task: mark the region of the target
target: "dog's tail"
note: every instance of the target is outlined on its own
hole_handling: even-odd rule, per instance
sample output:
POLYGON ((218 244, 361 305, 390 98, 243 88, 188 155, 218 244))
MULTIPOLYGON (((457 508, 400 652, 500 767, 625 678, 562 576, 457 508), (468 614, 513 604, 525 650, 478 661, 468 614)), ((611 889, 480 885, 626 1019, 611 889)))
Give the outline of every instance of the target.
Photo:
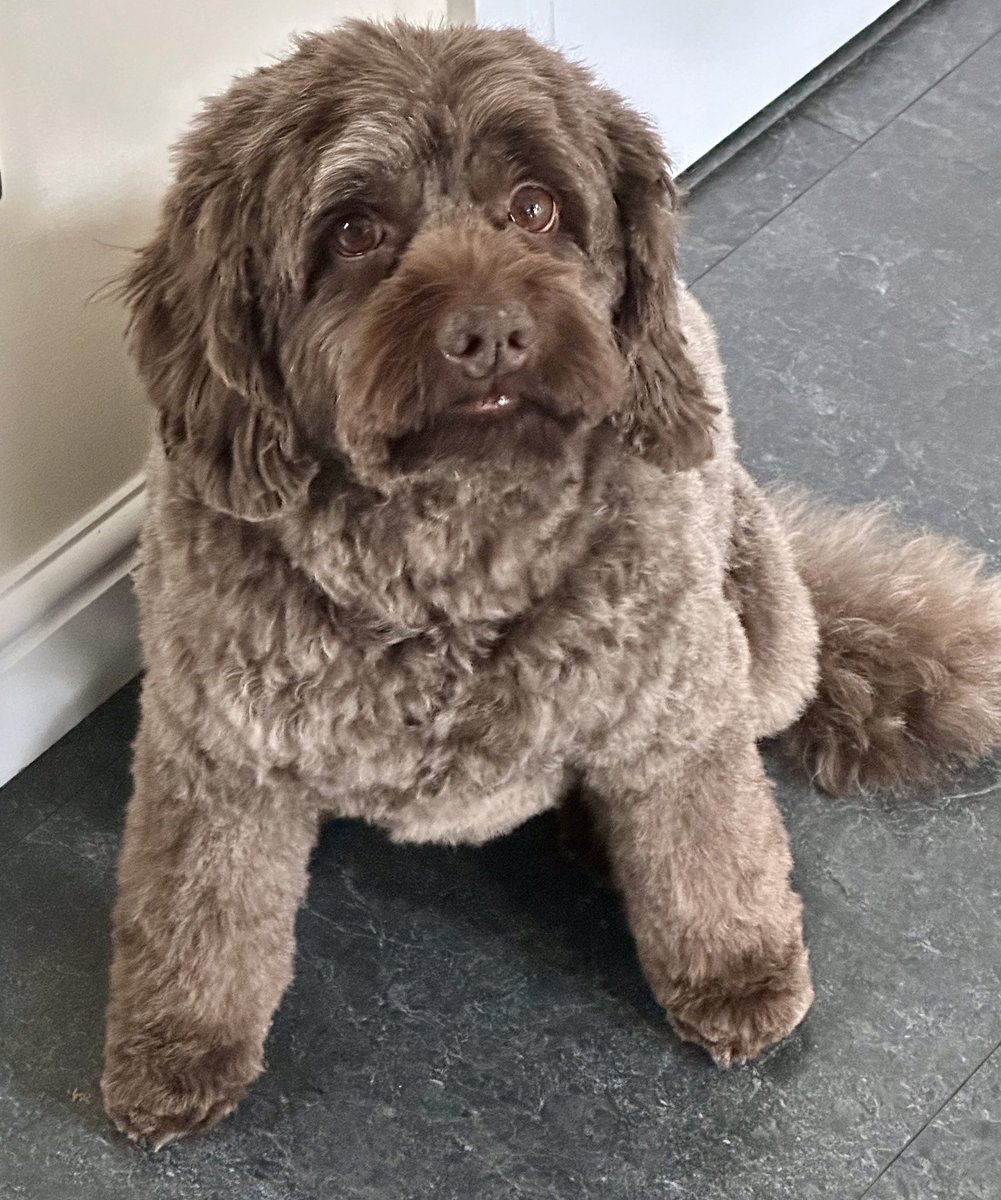
POLYGON ((783 735, 790 752, 803 763, 820 786, 833 793, 881 788, 896 790, 934 781, 947 767, 976 760, 1001 744, 1001 579, 983 574, 983 558, 962 543, 930 534, 917 536, 896 531, 883 508, 833 509, 798 491, 784 490, 770 496, 789 537, 800 572, 811 593, 820 629, 820 676, 817 694, 797 722, 783 735))

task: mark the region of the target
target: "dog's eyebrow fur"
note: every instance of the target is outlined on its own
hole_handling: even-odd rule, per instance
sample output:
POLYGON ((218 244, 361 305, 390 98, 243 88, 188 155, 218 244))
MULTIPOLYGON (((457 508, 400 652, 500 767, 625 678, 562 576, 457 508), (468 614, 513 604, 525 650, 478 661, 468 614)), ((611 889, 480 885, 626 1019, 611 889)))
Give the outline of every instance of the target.
POLYGON ((528 105, 521 95, 512 95, 509 87, 494 89, 486 98, 478 100, 466 118, 467 135, 472 146, 480 148, 496 148, 508 161, 543 183, 551 184, 564 194, 577 191, 582 178, 593 173, 585 149, 568 141, 555 105, 548 98, 540 97, 528 105))
POLYGON ((478 102, 466 118, 470 139, 475 143, 489 142, 502 145, 522 159, 530 155, 534 162, 569 176, 580 166, 581 152, 573 153, 564 136, 556 107, 550 102, 527 105, 521 97, 512 97, 507 89, 492 94, 487 100, 478 102))
MULTIPOLYGON (((312 227, 338 206, 356 200, 378 204, 381 195, 428 153, 428 138, 437 143, 439 155, 455 132, 454 122, 435 123, 433 112, 407 120, 380 114, 353 120, 322 155, 311 186, 307 222, 312 227)), ((517 167, 523 175, 555 189, 584 244, 589 240, 590 215, 579 199, 577 182, 584 167, 582 152, 568 150, 557 135, 549 136, 539 128, 539 106, 531 106, 499 90, 492 103, 481 106, 467 125, 465 135, 476 156, 490 156, 517 167)), ((554 109, 550 115, 553 126, 559 128, 554 109)))
POLYGON ((373 192, 404 172, 414 163, 416 152, 412 139, 406 136, 406 128, 399 123, 373 119, 354 121, 323 154, 312 184, 309 208, 312 218, 328 210, 336 203, 362 197, 371 198, 373 192))

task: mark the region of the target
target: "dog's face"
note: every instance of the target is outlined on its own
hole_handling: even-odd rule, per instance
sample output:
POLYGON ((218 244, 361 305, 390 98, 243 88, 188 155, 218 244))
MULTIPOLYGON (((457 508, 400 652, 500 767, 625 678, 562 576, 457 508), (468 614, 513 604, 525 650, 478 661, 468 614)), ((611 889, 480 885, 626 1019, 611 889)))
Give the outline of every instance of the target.
POLYGON ((608 422, 633 450, 672 470, 691 466, 709 453, 712 415, 679 331, 673 275, 675 199, 661 145, 646 123, 580 69, 516 30, 432 30, 354 23, 332 34, 308 37, 286 61, 242 79, 209 105, 181 147, 177 179, 167 198, 161 228, 128 277, 134 349, 159 411, 164 445, 199 495, 217 508, 260 520, 301 502, 326 457, 345 456, 361 481, 386 489, 418 473, 475 471, 487 461, 538 471, 608 422))

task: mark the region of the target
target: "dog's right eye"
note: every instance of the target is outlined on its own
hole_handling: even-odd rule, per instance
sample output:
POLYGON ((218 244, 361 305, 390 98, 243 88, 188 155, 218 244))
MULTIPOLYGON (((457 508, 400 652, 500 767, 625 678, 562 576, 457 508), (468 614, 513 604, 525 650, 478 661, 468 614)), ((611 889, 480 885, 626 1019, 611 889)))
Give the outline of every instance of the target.
POLYGON ((509 202, 509 219, 521 228, 531 233, 540 234, 554 231, 559 221, 559 206, 554 196, 544 188, 535 184, 524 184, 515 189, 509 202))
POLYGON ((380 245, 385 236, 385 229, 375 218, 364 212, 348 213, 337 220, 334 231, 334 242, 337 253, 345 257, 360 257, 373 251, 380 245))

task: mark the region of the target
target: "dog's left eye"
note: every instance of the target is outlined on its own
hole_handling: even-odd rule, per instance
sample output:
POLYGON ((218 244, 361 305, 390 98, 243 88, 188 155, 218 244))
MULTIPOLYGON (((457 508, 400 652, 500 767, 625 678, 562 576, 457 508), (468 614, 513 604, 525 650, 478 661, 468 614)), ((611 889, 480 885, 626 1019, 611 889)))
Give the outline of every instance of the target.
POLYGON ((559 207, 554 196, 543 187, 533 184, 524 184, 515 189, 509 202, 509 217, 519 227, 533 233, 547 233, 555 229, 559 219, 559 207))
POLYGON ((364 212, 348 213, 337 221, 334 233, 334 241, 337 252, 344 257, 358 257, 369 253, 378 247, 384 239, 385 231, 381 224, 372 216, 364 212))

